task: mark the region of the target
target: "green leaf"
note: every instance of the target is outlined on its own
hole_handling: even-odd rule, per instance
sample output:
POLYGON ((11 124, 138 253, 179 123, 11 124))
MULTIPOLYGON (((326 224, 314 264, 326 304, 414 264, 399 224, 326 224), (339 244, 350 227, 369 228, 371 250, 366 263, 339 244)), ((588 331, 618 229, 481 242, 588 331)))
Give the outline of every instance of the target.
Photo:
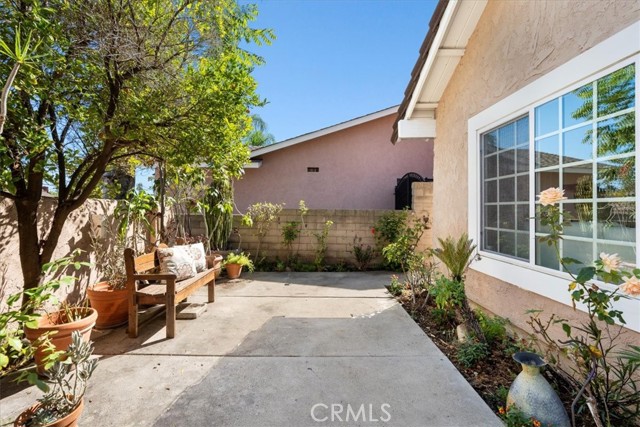
POLYGON ((562 328, 568 337, 572 336, 571 335, 571 326, 569 324, 565 323, 563 323, 562 326, 562 328))
POLYGON ((566 265, 577 264, 582 264, 582 262, 574 258, 569 257, 565 257, 561 259, 561 262, 566 265))
POLYGON ((8 337, 7 340, 8 345, 12 348, 17 351, 20 351, 22 348, 23 347, 22 342, 21 340, 15 337, 8 337))
POLYGON ((0 353, 0 369, 4 368, 5 367, 9 364, 9 358, 4 354, 0 353))
POLYGON ((576 279, 576 281, 582 284, 583 284, 590 280, 595 276, 596 270, 594 267, 585 267, 580 270, 576 279))

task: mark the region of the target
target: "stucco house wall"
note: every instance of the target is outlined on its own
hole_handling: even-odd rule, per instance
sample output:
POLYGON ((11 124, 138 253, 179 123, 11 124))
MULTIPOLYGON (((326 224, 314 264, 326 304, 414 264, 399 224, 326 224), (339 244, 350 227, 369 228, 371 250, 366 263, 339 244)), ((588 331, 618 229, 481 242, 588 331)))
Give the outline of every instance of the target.
MULTIPOLYGON (((489 1, 463 56, 438 105, 437 114, 437 136, 434 148, 433 238, 459 235, 467 230, 468 194, 467 154, 468 146, 467 123, 470 118, 514 92, 640 19, 640 3, 633 1, 604 0, 595 2, 561 1, 489 1)), ((519 328, 527 330, 525 310, 540 309, 571 319, 580 318, 584 314, 565 305, 470 269, 467 282, 470 299, 489 310, 508 318, 519 328)), ((640 343, 640 334, 628 330, 625 341, 640 343)))
POLYGON ((307 207, 314 209, 349 209, 353 210, 394 209, 396 180, 408 172, 415 172, 424 177, 433 177, 433 143, 417 141, 404 142, 394 145, 388 143, 396 113, 262 155, 262 164, 260 168, 246 169, 244 177, 234 183, 235 204, 243 212, 253 203, 260 202, 285 203, 287 208, 297 209, 299 200, 305 200, 307 207), (318 167, 320 172, 307 172, 307 167, 318 167))

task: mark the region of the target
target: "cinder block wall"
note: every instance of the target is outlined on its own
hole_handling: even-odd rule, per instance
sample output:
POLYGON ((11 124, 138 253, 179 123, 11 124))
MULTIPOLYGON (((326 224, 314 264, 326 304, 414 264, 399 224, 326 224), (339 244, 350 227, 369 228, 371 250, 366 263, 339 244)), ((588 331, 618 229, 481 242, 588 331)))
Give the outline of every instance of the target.
MULTIPOLYGON (((427 215, 432 221, 433 182, 414 182, 412 185, 412 204, 414 212, 417 216, 427 215)), ((432 230, 428 229, 423 235, 417 249, 424 250, 435 245, 432 240, 432 230)), ((434 224, 430 222, 432 228, 434 224)))
MULTIPOLYGON (((309 210, 304 219, 304 226, 299 238, 293 243, 292 254, 298 253, 302 261, 313 262, 318 244, 314 234, 321 233, 326 221, 331 220, 334 224, 329 230, 325 263, 332 264, 343 262, 354 265, 356 259, 353 254, 354 238, 362 239, 355 243, 361 242, 365 248, 368 244, 375 249, 375 238, 371 230, 382 215, 393 211, 385 210, 309 210)), ((295 209, 284 209, 270 228, 260 247, 260 255, 270 260, 287 260, 288 253, 282 242, 282 229, 287 222, 294 221, 300 222, 299 212, 295 209)), ((234 218, 234 231, 229 240, 229 247, 234 250, 239 246, 244 251, 255 255, 258 248, 258 239, 255 228, 244 227, 241 223, 241 216, 237 214, 234 218)), ((415 215, 430 215, 432 207, 433 182, 416 182, 412 184, 413 204, 415 215)), ((192 235, 206 234, 202 216, 192 215, 190 219, 192 235)), ((426 230, 418 248, 423 250, 432 246, 432 230, 426 230)), ((373 263, 378 263, 383 260, 378 256, 373 263)))
MULTIPOLYGON (((364 246, 369 245, 375 249, 375 240, 372 230, 379 217, 390 211, 382 210, 310 210, 304 218, 304 226, 298 240, 293 243, 292 253, 298 253, 301 259, 306 262, 313 262, 318 244, 315 235, 321 233, 324 225, 328 220, 334 221, 327 236, 327 251, 325 261, 326 265, 342 262, 349 264, 355 264, 355 257, 352 253, 354 244, 354 238, 359 238, 364 246)), ((281 213, 268 232, 260 248, 260 257, 265 256, 268 260, 273 260, 277 257, 281 260, 286 260, 288 255, 282 241, 282 230, 284 225, 290 221, 300 222, 298 211, 294 209, 285 209, 281 213)), ((230 239, 230 248, 237 248, 239 244, 244 251, 255 255, 258 248, 258 239, 255 229, 241 226, 241 216, 235 216, 234 221, 234 228, 238 231, 233 233, 230 239)), ((377 258, 375 262, 380 262, 382 258, 377 258)))

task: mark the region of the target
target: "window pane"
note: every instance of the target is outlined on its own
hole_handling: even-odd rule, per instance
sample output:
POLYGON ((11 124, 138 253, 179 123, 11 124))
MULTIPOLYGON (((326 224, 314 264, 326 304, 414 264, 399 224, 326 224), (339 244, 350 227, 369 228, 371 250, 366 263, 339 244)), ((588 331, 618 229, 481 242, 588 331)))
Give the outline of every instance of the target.
POLYGON ((529 120, 528 116, 516 121, 516 145, 528 144, 529 140, 529 120))
POLYGON ((499 200, 502 204, 502 202, 511 202, 515 201, 515 178, 504 178, 499 180, 499 200))
POLYGON ((545 243, 536 242, 536 264, 541 266, 557 270, 559 270, 559 262, 554 247, 550 246, 545 243))
POLYGON ((562 254, 563 257, 571 257, 581 262, 583 264, 574 264, 567 266, 568 270, 575 274, 586 265, 592 264, 593 260, 593 242, 576 241, 568 239, 564 239, 562 243, 563 247, 562 254))
POLYGON ((564 203, 563 205, 563 209, 570 214, 570 223, 564 227, 564 234, 568 236, 575 236, 589 238, 593 237, 593 203, 564 203))
POLYGON ((537 141, 535 142, 536 168, 540 168, 559 165, 559 148, 558 135, 554 135, 537 141))
POLYGON ((558 170, 548 171, 540 172, 536 173, 536 180, 535 191, 536 195, 542 191, 552 187, 556 188, 559 187, 559 174, 558 170))
POLYGON ((499 158, 498 162, 499 166, 499 176, 511 175, 515 173, 515 160, 514 158, 515 154, 515 150, 507 150, 498 154, 499 158))
POLYGON ((617 203, 597 203, 598 233, 597 238, 622 242, 636 242, 635 221, 635 202, 619 202, 617 203))
POLYGON ((563 168, 563 188, 565 191, 565 196, 569 199, 591 199, 593 196, 592 187, 593 169, 593 165, 590 163, 583 165, 563 168))
POLYGON ((562 97, 563 105, 563 127, 567 127, 575 125, 591 119, 593 114, 593 88, 591 84, 588 84, 562 97))
POLYGON ((598 170, 597 185, 599 198, 624 197, 631 197, 635 196, 635 157, 627 157, 629 158, 617 159, 598 163, 598 170))
POLYGON ((528 261, 528 247, 524 247, 529 235, 528 205, 529 201, 529 118, 526 116, 515 121, 508 123, 481 136, 483 143, 483 156, 481 176, 483 180, 482 228, 481 233, 482 249, 510 256, 518 256, 528 261), (517 224, 516 215, 516 193, 522 202, 520 214, 525 216, 517 224), (517 248, 516 226, 520 231, 523 248, 517 248), (486 154, 490 152, 495 154, 486 154))
POLYGON ((598 80, 597 85, 598 97, 598 115, 599 117, 617 112, 626 109, 631 108, 635 106, 635 65, 631 64, 604 77, 598 80))
POLYGON ((592 130, 590 124, 589 126, 585 126, 563 133, 563 163, 570 163, 585 160, 589 160, 593 158, 592 147, 592 130))
POLYGON ((516 169, 517 173, 527 172, 529 169, 529 148, 528 147, 524 148, 520 148, 516 150, 516 169))
POLYGON ((515 205, 499 205, 499 228, 504 229, 515 230, 515 205))
POLYGON ((484 245, 485 243, 484 249, 489 251, 498 252, 498 232, 494 230, 485 230, 485 240, 484 245))
POLYGON ((529 258, 529 233, 516 233, 516 256, 523 259, 528 260, 529 258))
POLYGON ((490 156, 485 158, 484 163, 485 161, 484 168, 484 177, 487 178, 493 178, 497 176, 497 157, 496 155, 492 155, 490 156))
POLYGON ((631 152, 635 150, 635 113, 630 113, 600 122, 598 125, 598 142, 597 153, 599 157, 602 157, 631 152))
POLYGON ((486 227, 498 228, 497 227, 497 222, 498 224, 497 215, 497 211, 498 209, 496 205, 488 205, 486 206, 485 207, 485 216, 484 223, 486 227))
POLYGON ((515 144, 515 123, 511 123, 498 129, 498 148, 502 150, 503 149, 512 148, 515 144))
POLYGON ((559 127, 558 118, 559 113, 558 100, 557 98, 540 106, 535 109, 535 135, 536 137, 544 135, 551 132, 557 131, 559 127))
POLYGON ((516 178, 517 186, 517 201, 529 201, 529 175, 521 175, 516 178))
POLYGON ((516 207, 516 215, 517 229, 523 231, 529 231, 529 208, 528 204, 518 204, 516 207))
POLYGON ((498 132, 494 131, 483 135, 483 147, 484 153, 485 155, 493 153, 497 151, 497 133, 498 132))
POLYGON ((499 231, 499 252, 506 255, 514 256, 516 255, 515 248, 515 232, 507 231, 499 231))
POLYGON ((492 203, 497 202, 497 182, 498 181, 494 180, 493 181, 489 181, 485 182, 484 188, 485 188, 484 194, 484 198, 485 202, 492 203))
POLYGON ((610 254, 618 254, 622 261, 632 265, 632 266, 636 266, 636 251, 635 247, 618 245, 603 243, 599 243, 597 246, 597 254, 604 252, 610 254))

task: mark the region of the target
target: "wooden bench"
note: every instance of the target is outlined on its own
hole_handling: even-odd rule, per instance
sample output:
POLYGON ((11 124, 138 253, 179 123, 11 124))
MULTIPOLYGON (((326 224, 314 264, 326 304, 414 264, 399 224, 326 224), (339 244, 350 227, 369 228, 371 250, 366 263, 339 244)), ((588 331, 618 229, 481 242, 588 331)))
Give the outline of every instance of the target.
POLYGON ((208 285, 208 303, 215 302, 215 268, 208 269, 191 278, 177 282, 175 274, 162 274, 156 273, 158 266, 157 258, 155 252, 143 254, 137 257, 131 248, 126 248, 124 253, 127 278, 127 290, 129 295, 128 320, 128 336, 134 338, 138 336, 139 322, 138 305, 147 305, 164 304, 166 308, 166 338, 174 338, 176 330, 176 306, 204 285, 208 285))

